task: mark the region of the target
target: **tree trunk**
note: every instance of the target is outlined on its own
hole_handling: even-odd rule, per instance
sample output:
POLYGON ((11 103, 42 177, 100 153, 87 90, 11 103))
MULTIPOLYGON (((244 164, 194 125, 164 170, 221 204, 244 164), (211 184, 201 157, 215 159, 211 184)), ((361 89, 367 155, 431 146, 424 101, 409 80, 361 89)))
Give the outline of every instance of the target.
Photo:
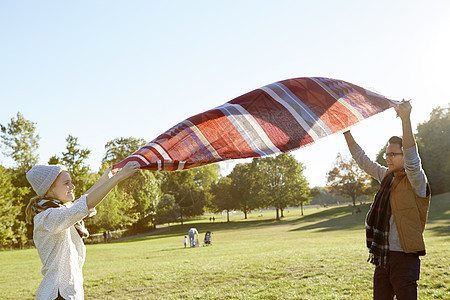
POLYGON ((352 195, 353 206, 355 207, 356 205, 356 196, 354 195, 352 195))
POLYGON ((276 211, 276 220, 279 221, 280 220, 279 213, 279 209, 277 206, 276 211))
POLYGON ((229 220, 229 210, 227 210, 227 223, 231 222, 229 220))
POLYGON ((303 202, 301 202, 301 216, 305 215, 303 213, 303 202))
POLYGON ((247 219, 247 215, 248 213, 245 209, 244 213, 245 219, 247 219))
POLYGON ((281 218, 284 218, 284 209, 280 208, 281 216, 281 218))

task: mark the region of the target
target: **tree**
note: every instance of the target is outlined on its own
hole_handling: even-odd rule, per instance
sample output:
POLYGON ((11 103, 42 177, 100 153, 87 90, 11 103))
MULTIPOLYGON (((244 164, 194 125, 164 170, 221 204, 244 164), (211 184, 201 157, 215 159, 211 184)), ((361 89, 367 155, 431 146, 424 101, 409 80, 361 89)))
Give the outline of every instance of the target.
MULTIPOLYGON (((139 174, 137 174, 125 182, 120 184, 116 195, 117 201, 121 201, 128 202, 127 209, 123 210, 121 219, 126 219, 135 222, 134 226, 139 231, 145 230, 149 224, 156 225, 155 221, 156 213, 156 207, 161 197, 161 174, 158 172, 151 172, 143 169, 139 174)), ((102 161, 104 165, 110 166, 121 161, 145 145, 145 140, 132 137, 125 138, 121 137, 110 141, 105 144, 106 153, 102 161)))
POLYGON ((180 210, 179 206, 176 202, 174 196, 169 194, 165 194, 158 203, 156 207, 156 223, 159 224, 168 223, 172 223, 176 222, 179 217, 178 213, 180 210))
POLYGON ((353 159, 347 160, 342 157, 340 153, 338 153, 334 167, 327 174, 327 185, 329 192, 346 197, 351 198, 355 207, 356 205, 356 199, 358 196, 367 194, 370 186, 370 176, 360 169, 357 164, 353 159))
MULTIPOLYGON (((18 216, 18 222, 25 222, 25 207, 32 195, 32 188, 26 178, 26 172, 39 161, 39 157, 37 153, 40 136, 36 132, 36 123, 25 119, 23 115, 18 112, 16 118, 12 118, 10 122, 5 126, 0 124, 0 137, 5 149, 4 154, 14 159, 15 165, 11 174, 11 183, 18 188, 24 188, 20 202, 21 212, 18 216)), ((21 236, 23 230, 21 225, 17 227, 12 227, 13 231, 17 229, 14 234, 16 236, 21 236)), ((32 238, 32 226, 26 226, 28 238, 32 238)))
POLYGON ((160 182, 156 177, 153 172, 146 170, 142 170, 140 172, 128 180, 119 184, 119 190, 130 195, 133 200, 133 204, 129 212, 136 221, 135 227, 139 231, 145 230, 150 223, 155 227, 156 207, 161 197, 161 191, 160 182))
POLYGON ((342 203, 347 201, 348 199, 328 192, 327 188, 323 187, 314 187, 311 191, 311 198, 312 196, 311 204, 317 204, 322 206, 326 206, 330 204, 337 204, 342 203))
POLYGON ((445 108, 437 107, 431 112, 429 120, 418 125, 417 130, 417 142, 424 170, 428 178, 432 193, 434 195, 450 191, 450 137, 450 104, 445 108))
POLYGON ((49 159, 49 164, 58 163, 66 166, 68 170, 71 175, 72 181, 76 188, 74 192, 76 198, 80 197, 87 189, 87 187, 93 184, 89 177, 90 168, 85 163, 85 161, 88 157, 90 153, 90 149, 82 149, 78 142, 78 138, 69 135, 66 139, 67 144, 66 149, 67 151, 62 153, 62 157, 54 156, 49 159))
POLYGON ((26 230, 25 223, 19 216, 21 215, 23 206, 22 197, 29 192, 29 188, 25 187, 15 187, 13 184, 10 172, 2 166, 0 166, 0 240, 0 244, 15 240, 20 240, 21 244, 26 241, 26 230))
POLYGON ((256 162, 253 163, 237 164, 233 169, 229 176, 231 180, 231 194, 233 198, 236 202, 236 208, 240 210, 244 213, 244 217, 246 220, 250 211, 259 207, 258 197, 255 195, 257 191, 254 187, 254 180, 257 173, 257 166, 256 162))
POLYGON ((300 164, 301 172, 297 172, 296 184, 292 185, 292 200, 291 204, 296 205, 296 206, 300 205, 301 209, 301 213, 302 217, 304 215, 303 210, 303 205, 307 204, 311 201, 312 197, 310 188, 308 183, 302 172, 304 169, 303 165, 300 164))
POLYGON ((169 172, 165 173, 162 183, 162 190, 164 194, 169 194, 173 195, 179 208, 179 213, 182 224, 184 217, 194 216, 203 214, 205 205, 207 204, 209 189, 211 184, 217 180, 219 167, 216 165, 207 165, 205 166, 196 168, 177 172, 169 172))
POLYGON ((292 154, 288 153, 284 153, 274 157, 268 157, 254 160, 258 166, 258 171, 255 175, 255 187, 258 191, 258 195, 261 202, 268 206, 274 206, 276 210, 276 219, 279 220, 281 211, 281 217, 284 217, 283 212, 286 207, 290 205, 300 205, 309 200, 309 189, 308 184, 303 175, 304 166, 296 160, 292 154))
POLYGON ((213 196, 212 207, 213 212, 219 213, 226 209, 227 215, 227 222, 229 222, 229 212, 234 209, 238 207, 237 199, 233 196, 233 192, 232 179, 229 177, 221 177, 218 182, 211 187, 211 192, 213 196))
POLYGON ((132 209, 133 201, 131 196, 120 191, 119 190, 118 186, 115 186, 111 192, 107 196, 105 200, 103 201, 96 207, 97 213, 93 218, 85 218, 86 226, 90 232, 110 231, 123 229, 132 225, 135 220, 126 213, 132 209))
POLYGON ((15 170, 24 174, 33 166, 38 163, 39 157, 37 153, 39 145, 39 135, 35 133, 36 129, 35 123, 24 118, 23 115, 18 112, 16 118, 12 118, 10 122, 5 126, 0 124, 1 133, 0 137, 3 143, 6 147, 4 154, 12 158, 16 164, 15 170))
POLYGON ((103 159, 103 162, 107 162, 110 165, 116 164, 135 152, 139 149, 146 144, 145 140, 138 138, 131 137, 127 138, 120 137, 110 141, 105 144, 106 153, 103 159))

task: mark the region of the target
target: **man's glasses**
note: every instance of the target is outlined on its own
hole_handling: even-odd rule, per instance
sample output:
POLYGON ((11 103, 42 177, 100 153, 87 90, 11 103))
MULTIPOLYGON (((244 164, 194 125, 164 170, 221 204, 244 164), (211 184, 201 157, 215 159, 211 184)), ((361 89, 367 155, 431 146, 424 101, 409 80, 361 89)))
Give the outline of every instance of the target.
POLYGON ((387 152, 389 153, 384 153, 383 155, 384 159, 388 158, 389 157, 391 159, 397 155, 403 155, 403 153, 387 152))

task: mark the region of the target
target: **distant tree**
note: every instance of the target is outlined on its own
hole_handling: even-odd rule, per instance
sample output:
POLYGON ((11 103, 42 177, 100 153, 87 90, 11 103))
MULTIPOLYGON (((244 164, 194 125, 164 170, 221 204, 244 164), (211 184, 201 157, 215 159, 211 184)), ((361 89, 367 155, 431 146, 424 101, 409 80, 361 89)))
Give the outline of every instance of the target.
POLYGON ((367 194, 369 192, 370 182, 370 176, 360 169, 357 164, 353 159, 348 160, 343 158, 340 153, 338 153, 334 167, 327 174, 327 183, 328 191, 332 193, 346 197, 351 198, 355 207, 356 205, 356 200, 358 196, 367 194))
POLYGON ((204 207, 210 207, 210 204, 212 201, 213 196, 211 192, 211 188, 214 184, 218 182, 219 176, 220 168, 218 164, 211 164, 198 168, 191 169, 194 173, 194 181, 197 187, 202 191, 204 199, 204 207))
POLYGON ((348 201, 348 198, 345 198, 341 196, 335 194, 329 193, 327 188, 325 187, 314 187, 311 191, 311 198, 312 196, 311 204, 319 205, 324 206, 332 204, 336 204, 343 203, 348 201))
POLYGON ((106 153, 103 159, 103 162, 107 162, 110 165, 116 164, 135 152, 139 149, 146 144, 145 140, 138 138, 131 137, 125 138, 121 137, 110 141, 105 144, 106 153))
POLYGON ((53 155, 53 156, 49 158, 48 164, 50 165, 54 165, 63 164, 63 163, 57 155, 53 155))
POLYGON ((295 159, 291 153, 285 153, 274 157, 267 157, 255 160, 258 166, 258 171, 255 177, 255 187, 258 191, 258 196, 261 202, 268 206, 274 206, 276 210, 276 220, 280 219, 280 211, 282 218, 284 209, 290 205, 297 205, 306 202, 309 196, 309 189, 308 184, 303 175, 304 166, 295 159))
MULTIPOLYGON (((157 172, 142 171, 125 182, 119 184, 118 188, 107 197, 113 198, 116 203, 120 203, 121 210, 115 210, 116 215, 115 218, 109 218, 109 222, 113 219, 124 224, 133 223, 135 228, 139 231, 145 230, 149 224, 155 225, 155 207, 158 202, 161 195, 160 186, 160 174, 157 172)), ((105 169, 121 161, 145 145, 145 140, 132 137, 125 138, 121 137, 108 141, 105 145, 106 153, 102 160, 103 168, 105 169)), ((99 207, 99 210, 108 205, 106 200, 104 205, 99 207)), ((113 226, 118 223, 112 223, 113 226)))
POLYGON ((177 222, 179 216, 178 212, 181 210, 175 200, 174 196, 169 194, 165 194, 158 203, 156 207, 156 224, 173 223, 177 222))
MULTIPOLYGON (((13 117, 7 125, 0 125, 0 139, 3 145, 4 152, 3 153, 14 160, 15 164, 10 175, 11 183, 18 188, 23 188, 20 201, 21 212, 18 216, 18 222, 25 222, 25 208, 33 194, 31 186, 26 178, 26 172, 33 166, 38 163, 39 157, 37 153, 40 138, 36 131, 36 123, 25 119, 23 115, 18 112, 15 118, 13 117)), ((22 226, 11 228, 16 236, 22 235, 22 226)), ((32 238, 32 226, 27 225, 26 228, 28 238, 32 238)))
POLYGON ((221 212, 225 210, 227 213, 227 222, 229 222, 229 212, 234 209, 238 207, 237 199, 233 196, 233 192, 232 179, 229 177, 221 177, 218 182, 211 187, 211 192, 213 196, 213 200, 212 211, 217 213, 221 212))
POLYGON ((130 195, 118 190, 120 189, 116 186, 107 196, 105 200, 103 201, 96 207, 97 213, 93 218, 85 218, 86 227, 88 228, 89 232, 96 233, 103 231, 111 231, 123 229, 130 227, 136 220, 132 218, 131 213, 129 216, 128 212, 131 211, 134 201, 130 195))
POLYGON ((161 190, 160 181, 158 180, 153 172, 146 170, 142 170, 140 172, 128 180, 119 184, 119 190, 131 196, 134 201, 129 214, 131 214, 136 221, 135 227, 139 231, 145 230, 149 224, 155 226, 156 207, 162 195, 161 190))
POLYGON ((427 121, 418 125, 417 130, 417 141, 419 148, 420 155, 424 170, 430 185, 432 194, 436 195, 441 193, 450 192, 450 137, 450 104, 444 108, 439 107, 434 109, 433 110, 430 115, 430 119, 427 121))
POLYGON ((244 218, 247 219, 248 213, 252 210, 260 207, 259 200, 256 196, 257 190, 254 183, 255 177, 257 173, 258 166, 255 161, 251 163, 244 163, 238 164, 233 168, 232 172, 228 176, 231 180, 231 194, 233 198, 236 202, 236 208, 240 210, 244 213, 244 218))
POLYGON ((78 142, 78 138, 70 135, 66 139, 67 144, 66 147, 66 152, 63 152, 61 158, 55 155, 50 158, 49 164, 61 164, 66 166, 71 176, 72 181, 76 188, 74 192, 76 198, 80 197, 87 189, 87 188, 93 184, 91 180, 89 175, 90 169, 88 165, 86 165, 85 160, 88 158, 91 151, 88 149, 82 149, 78 142))
POLYGON ((326 191, 326 188, 317 186, 315 187, 313 187, 310 191, 310 195, 312 198, 311 204, 312 203, 314 202, 314 199, 319 198, 319 203, 320 205, 324 205, 324 201, 320 197, 323 192, 326 191))
MULTIPOLYGON (((111 203, 109 201, 105 201, 98 207, 98 211, 111 211, 110 215, 101 213, 99 222, 90 222, 91 226, 98 228, 108 226, 108 229, 114 229, 118 227, 123 227, 132 224, 136 231, 142 231, 147 229, 149 225, 156 226, 156 208, 162 196, 161 187, 162 174, 159 172, 154 172, 143 170, 125 182, 120 183, 108 196, 108 200, 111 199, 111 203), (113 206, 109 204, 115 203, 113 206)), ((118 138, 110 141, 105 144, 106 153, 102 161, 102 170, 99 174, 103 173, 107 167, 114 165, 127 157, 136 151, 146 143, 143 139, 139 139, 132 137, 127 138, 118 138)))
MULTIPOLYGON (((301 210, 301 216, 305 215, 304 214, 303 210, 303 206, 309 203, 312 199, 311 190, 307 181, 302 172, 298 172, 298 178, 296 179, 297 183, 297 185, 292 186, 292 200, 291 205, 298 206, 300 206, 301 210)), ((301 170, 303 171, 303 165, 299 165, 301 166, 301 170)))
POLYGON ((208 198, 208 190, 210 186, 218 177, 218 166, 214 165, 208 165, 201 167, 178 172, 166 172, 162 181, 162 190, 164 194, 169 194, 173 195, 180 209, 179 214, 183 224, 183 217, 195 216, 203 214, 208 198))
POLYGON ((29 188, 25 187, 15 187, 13 184, 10 172, 2 166, 0 166, 0 240, 0 244, 7 242, 16 241, 22 244, 26 242, 26 231, 25 222, 20 217, 24 203, 21 201, 23 196, 29 192, 29 188))
MULTIPOLYGON (((16 118, 12 118, 10 122, 5 126, 0 124, 1 133, 0 137, 6 149, 3 153, 14 160, 16 165, 14 169, 19 173, 24 174, 33 166, 38 163, 39 157, 37 153, 40 136, 36 132, 36 123, 25 119, 23 115, 18 112, 16 118)), ((19 186, 26 186, 26 184, 22 184, 19 186)))

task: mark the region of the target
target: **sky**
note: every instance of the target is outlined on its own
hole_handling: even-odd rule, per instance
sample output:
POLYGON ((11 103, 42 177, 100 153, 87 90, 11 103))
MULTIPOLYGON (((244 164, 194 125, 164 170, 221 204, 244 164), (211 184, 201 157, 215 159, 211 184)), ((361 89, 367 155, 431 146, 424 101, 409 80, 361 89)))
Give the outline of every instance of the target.
MULTIPOLYGON (((450 101, 449 77, 450 63, 450 1, 301 1, 105 1, 0 1, 0 124, 5 125, 19 112, 27 119, 36 123, 36 130, 40 137, 39 163, 47 163, 50 157, 64 153, 68 134, 77 137, 81 147, 92 150, 87 162, 93 171, 99 170, 107 142, 120 137, 135 137, 150 141, 182 120, 222 104, 245 93, 273 82, 296 77, 320 76, 344 80, 375 91, 394 100, 412 99, 413 110, 411 116, 413 127, 428 120, 432 108, 447 106, 450 101)), ((292 152, 306 167, 304 173, 311 187, 326 185, 326 174, 333 166, 338 152, 350 158, 343 136, 339 134, 322 139, 315 144, 292 152)), ((358 124, 352 130, 354 137, 372 160, 391 135, 401 135, 401 123, 392 108, 358 124)), ((228 174, 239 160, 220 163, 222 174, 228 174)), ((13 166, 12 159, 0 153, 0 165, 13 166)))

